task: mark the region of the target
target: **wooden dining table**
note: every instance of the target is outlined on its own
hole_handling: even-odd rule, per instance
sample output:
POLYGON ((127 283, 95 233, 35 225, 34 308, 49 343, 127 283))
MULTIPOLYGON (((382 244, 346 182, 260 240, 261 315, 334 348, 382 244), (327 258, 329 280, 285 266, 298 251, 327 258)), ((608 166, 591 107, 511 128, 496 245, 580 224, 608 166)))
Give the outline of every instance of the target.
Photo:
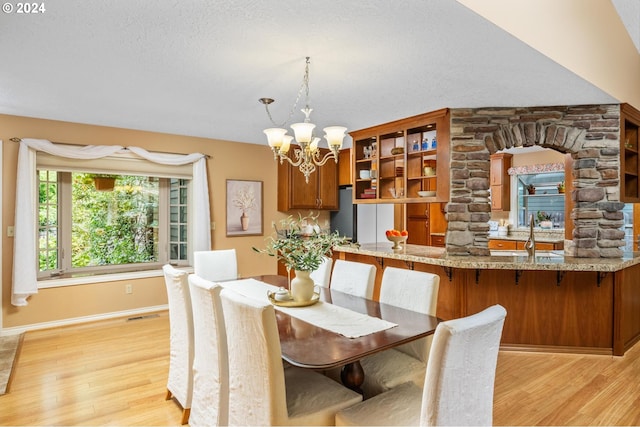
MULTIPOLYGON (((366 299, 326 288, 317 287, 321 301, 394 323, 396 326, 356 338, 350 338, 306 322, 276 309, 276 315, 283 359, 292 365, 297 367, 320 370, 341 367, 341 379, 344 385, 359 392, 366 374, 359 361, 365 357, 418 339, 433 334, 440 320, 435 317, 366 299)), ((255 276, 254 279, 280 287, 288 287, 287 277, 274 275, 255 276)))

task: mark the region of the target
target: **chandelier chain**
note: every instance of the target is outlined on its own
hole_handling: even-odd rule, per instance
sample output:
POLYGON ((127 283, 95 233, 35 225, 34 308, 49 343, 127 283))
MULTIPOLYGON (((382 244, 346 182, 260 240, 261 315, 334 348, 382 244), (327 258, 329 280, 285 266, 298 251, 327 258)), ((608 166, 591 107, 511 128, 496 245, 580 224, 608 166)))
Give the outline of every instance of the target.
POLYGON ((310 57, 306 57, 306 61, 305 72, 302 83, 300 87, 295 101, 290 111, 288 116, 285 121, 280 124, 275 122, 269 109, 268 103, 265 103, 265 109, 270 120, 272 124, 279 127, 283 127, 289 122, 295 111, 302 95, 304 90, 305 94, 305 105, 307 109, 309 105, 309 69, 310 57))

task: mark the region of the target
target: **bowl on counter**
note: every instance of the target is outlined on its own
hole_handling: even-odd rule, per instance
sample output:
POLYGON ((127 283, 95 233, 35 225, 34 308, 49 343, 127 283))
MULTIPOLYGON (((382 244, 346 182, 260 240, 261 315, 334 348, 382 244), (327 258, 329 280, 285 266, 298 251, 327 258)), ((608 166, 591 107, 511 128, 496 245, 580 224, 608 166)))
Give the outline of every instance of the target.
POLYGON ((436 191, 418 191, 418 195, 421 197, 435 197, 436 195, 436 191))
POLYGON ((402 249, 401 243, 403 243, 407 240, 408 236, 387 236, 387 239, 393 243, 392 249, 402 249))

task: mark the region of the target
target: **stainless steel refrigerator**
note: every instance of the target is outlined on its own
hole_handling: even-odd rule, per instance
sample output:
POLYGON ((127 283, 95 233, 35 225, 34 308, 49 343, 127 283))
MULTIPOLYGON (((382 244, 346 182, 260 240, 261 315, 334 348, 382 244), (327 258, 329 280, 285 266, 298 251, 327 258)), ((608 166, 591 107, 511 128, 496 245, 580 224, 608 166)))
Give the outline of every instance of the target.
POLYGON ((360 204, 354 205, 352 201, 352 187, 344 187, 339 189, 339 194, 340 210, 331 213, 331 231, 337 230, 342 235, 352 238, 354 242, 363 243, 369 243, 386 242, 385 230, 394 228, 394 204, 360 204))

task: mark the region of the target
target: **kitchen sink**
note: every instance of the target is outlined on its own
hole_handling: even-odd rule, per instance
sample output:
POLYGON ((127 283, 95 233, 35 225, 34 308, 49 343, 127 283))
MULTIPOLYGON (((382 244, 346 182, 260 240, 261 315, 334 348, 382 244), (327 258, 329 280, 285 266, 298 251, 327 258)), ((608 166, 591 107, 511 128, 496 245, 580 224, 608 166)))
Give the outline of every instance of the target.
MULTIPOLYGON (((525 250, 490 250, 491 256, 528 256, 528 252, 525 250)), ((557 251, 536 251, 536 257, 562 257, 564 256, 563 252, 557 251)))

